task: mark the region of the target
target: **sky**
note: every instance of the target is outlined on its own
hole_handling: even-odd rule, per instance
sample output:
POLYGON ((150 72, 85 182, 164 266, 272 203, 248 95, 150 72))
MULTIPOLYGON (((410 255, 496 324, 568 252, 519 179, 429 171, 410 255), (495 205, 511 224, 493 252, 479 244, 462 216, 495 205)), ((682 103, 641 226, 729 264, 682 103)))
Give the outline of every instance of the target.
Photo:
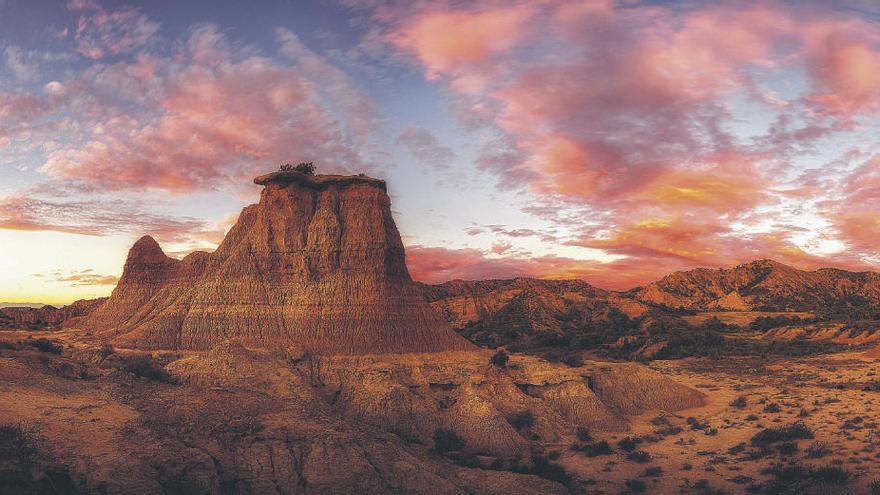
POLYGON ((629 289, 682 269, 727 267, 765 257, 804 269, 880 270, 880 3, 873 1, 776 1, 500 0, 453 1, 339 0, 238 2, 217 0, 126 2, 103 0, 0 0, 0 301, 62 304, 111 293, 132 242, 146 233, 154 236, 170 256, 215 248, 245 205, 258 201, 259 189, 251 180, 287 162, 313 161, 321 173, 364 173, 387 180, 412 277, 426 282, 511 277, 580 278, 605 289, 629 289))

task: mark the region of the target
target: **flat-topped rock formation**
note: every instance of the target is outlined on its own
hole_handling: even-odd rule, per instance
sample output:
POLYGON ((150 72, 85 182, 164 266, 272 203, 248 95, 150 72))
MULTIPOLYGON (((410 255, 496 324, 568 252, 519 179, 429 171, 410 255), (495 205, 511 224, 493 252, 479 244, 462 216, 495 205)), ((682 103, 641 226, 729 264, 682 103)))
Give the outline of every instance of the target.
POLYGON ((448 324, 430 308, 408 274, 402 242, 393 219, 384 181, 361 176, 312 176, 290 171, 281 171, 256 178, 255 182, 265 186, 258 204, 246 207, 217 250, 212 253, 193 253, 179 261, 167 257, 153 239, 144 236, 130 251, 122 278, 108 301, 77 326, 105 333, 115 344, 143 348, 182 349, 205 349, 230 337, 255 346, 296 345, 321 354, 352 354, 426 352, 470 349, 474 346, 450 330, 448 324))

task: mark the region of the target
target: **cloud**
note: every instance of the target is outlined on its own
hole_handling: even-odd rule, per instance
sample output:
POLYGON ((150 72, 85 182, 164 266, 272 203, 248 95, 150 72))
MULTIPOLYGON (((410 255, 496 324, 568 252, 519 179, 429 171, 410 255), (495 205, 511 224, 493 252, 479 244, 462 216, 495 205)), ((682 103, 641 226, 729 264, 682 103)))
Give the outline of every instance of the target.
POLYGON ((119 277, 111 275, 104 275, 95 273, 91 268, 84 270, 64 273, 60 271, 53 271, 48 277, 41 274, 34 274, 35 277, 45 278, 64 285, 76 287, 87 286, 110 286, 114 285, 118 282, 119 277))
POLYGON ((405 146, 413 157, 417 160, 425 164, 435 168, 449 168, 450 164, 456 160, 456 155, 449 147, 443 146, 430 130, 423 127, 409 126, 397 137, 396 142, 405 146))
POLYGON ((31 57, 18 46, 7 46, 2 53, 7 67, 18 81, 29 81, 35 78, 38 72, 39 68, 37 63, 30 59, 31 57))
MULTIPOLYGON (((153 188, 183 193, 211 189, 227 183, 243 183, 268 164, 278 164, 293 159, 326 163, 359 171, 368 168, 356 145, 366 143, 365 133, 376 128, 372 111, 364 96, 343 80, 343 76, 327 67, 319 70, 315 55, 299 51, 298 60, 309 60, 303 66, 285 64, 232 46, 214 25, 195 27, 182 52, 171 61, 160 61, 145 57, 97 71, 79 92, 98 98, 103 92, 89 88, 99 82, 114 83, 117 98, 130 90, 131 98, 147 98, 126 103, 144 106, 139 114, 128 113, 108 100, 94 103, 94 111, 99 114, 81 142, 68 143, 51 152, 40 170, 57 179, 82 183, 93 189, 108 191, 153 188), (326 95, 335 96, 341 107, 328 107, 326 95), (337 110, 344 116, 354 115, 364 122, 354 125, 355 118, 339 120, 337 110)), ((285 46, 289 48, 293 38, 285 36, 285 46)))
MULTIPOLYGON (((758 257, 772 257, 806 268, 822 263, 859 269, 879 261, 872 238, 879 216, 872 205, 880 194, 863 170, 859 192, 845 191, 844 178, 852 172, 828 151, 835 143, 850 139, 855 131, 880 128, 880 75, 880 25, 821 3, 693 3, 673 8, 663 4, 586 0, 540 3, 483 1, 463 3, 371 3, 375 27, 391 47, 421 70, 427 80, 445 84, 465 124, 479 130, 477 168, 496 176, 498 188, 523 190, 535 200, 525 210, 575 234, 574 244, 601 250, 624 259, 590 267, 600 271, 633 270, 632 283, 679 268, 726 266, 758 257), (802 169, 807 158, 823 171, 811 174, 802 169), (842 252, 841 242, 858 252, 842 252)), ((519 259, 481 258, 482 253, 464 251, 436 256, 481 271, 486 264, 519 273, 544 273, 519 259)), ((472 227, 466 234, 479 236, 482 227, 472 227)))
POLYGON ((0 197, 0 229, 31 231, 51 231, 87 235, 103 236, 121 233, 130 233, 138 235, 149 233, 167 242, 179 242, 190 238, 192 234, 206 229, 204 222, 194 218, 182 218, 155 213, 148 204, 116 199, 94 199, 82 200, 58 198, 42 198, 33 196, 12 196, 0 197))
POLYGON ((123 7, 109 12, 95 3, 76 0, 68 3, 68 8, 73 11, 85 11, 78 20, 74 37, 77 52, 91 59, 100 59, 106 56, 132 53, 148 45, 154 38, 159 30, 159 24, 151 20, 136 9, 128 7, 123 7))

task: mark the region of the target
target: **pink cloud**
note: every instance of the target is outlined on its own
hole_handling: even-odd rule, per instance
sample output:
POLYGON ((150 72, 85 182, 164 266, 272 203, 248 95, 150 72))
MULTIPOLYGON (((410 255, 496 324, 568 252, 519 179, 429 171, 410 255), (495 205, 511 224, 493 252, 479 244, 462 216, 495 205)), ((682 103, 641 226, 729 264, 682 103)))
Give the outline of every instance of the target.
MULTIPOLYGON (((500 188, 521 188, 532 193, 536 203, 526 209, 581 233, 576 243, 628 258, 590 269, 615 270, 621 266, 633 270, 632 283, 681 267, 724 266, 761 257, 773 257, 805 268, 823 263, 844 267, 865 267, 870 240, 856 238, 856 231, 876 233, 876 217, 868 204, 880 191, 863 185, 858 193, 842 192, 839 178, 849 172, 831 162, 824 174, 793 174, 793 157, 817 153, 821 141, 853 130, 855 118, 876 116, 880 108, 880 26, 819 5, 801 6, 774 2, 691 5, 673 9, 665 6, 604 1, 507 2, 509 16, 493 25, 485 20, 500 4, 487 1, 404 8, 387 4, 375 18, 394 47, 415 59, 428 80, 446 82, 468 125, 492 129, 496 137, 483 143, 476 167, 496 175, 500 188), (811 254, 793 240, 804 234, 788 217, 799 212, 782 201, 797 197, 834 203, 813 211, 831 221, 830 230, 811 232, 819 240, 849 240, 861 253, 811 254), (779 94, 780 80, 802 83, 805 90, 779 94), (770 116, 771 124, 753 123, 755 108, 770 116), (853 200, 866 205, 864 214, 846 214, 853 200), (769 232, 756 227, 770 222, 775 225, 769 232), (563 211, 582 212, 580 221, 563 211)), ((470 263, 478 273, 502 265, 513 273, 543 273, 512 259, 480 258, 481 252, 436 253, 438 259, 457 263, 453 272, 463 272, 470 263)))
POLYGON ((159 24, 151 20, 136 9, 126 7, 111 11, 106 10, 96 3, 76 0, 68 3, 68 8, 73 11, 89 11, 79 17, 74 36, 76 44, 76 51, 91 59, 100 59, 106 56, 134 52, 148 45, 156 35, 159 29, 159 24))
MULTIPOLYGON (((148 57, 140 57, 130 64, 122 64, 95 77, 111 77, 134 89, 149 84, 145 106, 155 97, 155 108, 144 108, 144 117, 132 118, 101 101, 95 107, 104 116, 83 143, 72 143, 52 152, 40 170, 54 177, 86 184, 92 188, 111 191, 135 188, 156 188, 179 192, 189 192, 208 189, 225 182, 241 183, 266 166, 292 160, 314 160, 358 169, 367 168, 352 144, 364 143, 367 121, 356 128, 346 127, 325 104, 323 97, 325 79, 312 80, 312 73, 297 65, 285 65, 261 56, 233 51, 213 26, 202 26, 193 32, 185 50, 172 62, 162 63, 148 57)), ((350 93, 342 112, 346 115, 363 110, 359 117, 370 120, 368 105, 356 90, 341 83, 339 74, 332 74, 331 94, 350 93)))
POLYGON ((32 190, 25 195, 17 195, 0 197, 0 229, 28 231, 51 231, 87 235, 111 235, 125 232, 137 235, 149 233, 167 242, 181 242, 205 230, 204 222, 194 218, 176 217, 155 212, 153 207, 136 201, 115 199, 97 199, 79 200, 67 198, 41 198, 32 190))

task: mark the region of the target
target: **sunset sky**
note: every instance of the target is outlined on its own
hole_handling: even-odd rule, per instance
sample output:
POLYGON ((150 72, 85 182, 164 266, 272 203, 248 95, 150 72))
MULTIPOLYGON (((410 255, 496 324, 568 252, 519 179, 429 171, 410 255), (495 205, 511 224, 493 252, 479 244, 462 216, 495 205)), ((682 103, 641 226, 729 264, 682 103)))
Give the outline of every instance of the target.
POLYGON ((828 266, 859 270, 880 270, 880 3, 871 0, 774 2, 547 0, 461 2, 358 0, 227 2, 214 0, 145 2, 0 0, 0 301, 61 303, 110 293, 133 240, 152 233, 171 256, 181 256, 195 249, 213 249, 244 206, 257 200, 260 189, 251 179, 286 162, 314 161, 320 173, 364 173, 386 179, 413 278, 429 282, 520 276, 582 278, 602 288, 627 289, 683 268, 728 266, 763 257, 807 269, 828 266))

